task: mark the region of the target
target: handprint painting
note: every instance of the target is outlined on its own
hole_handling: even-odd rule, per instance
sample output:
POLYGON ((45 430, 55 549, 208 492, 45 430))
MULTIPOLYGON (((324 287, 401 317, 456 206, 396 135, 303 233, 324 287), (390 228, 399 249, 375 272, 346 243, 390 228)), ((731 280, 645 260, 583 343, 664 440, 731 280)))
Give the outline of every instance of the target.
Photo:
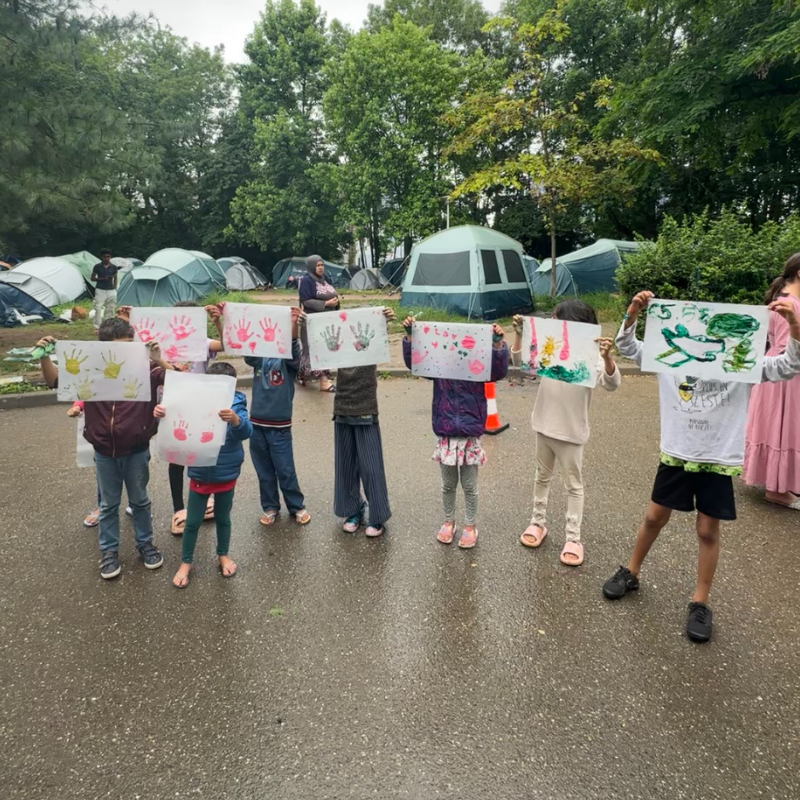
POLYGON ((525 317, 523 323, 521 368, 542 377, 580 386, 595 388, 597 377, 597 366, 600 360, 598 339, 601 335, 601 326, 563 320, 525 317))
POLYGON ((492 326, 487 324, 441 323, 419 321, 414 323, 412 333, 412 374, 423 377, 482 382, 488 381, 491 374, 492 350, 492 326))
POLYGON ((648 306, 644 343, 642 367, 644 371, 668 373, 680 376, 690 375, 698 378, 750 383, 760 383, 762 379, 769 313, 765 306, 756 306, 663 300, 652 300, 648 306))
POLYGON ((266 358, 289 358, 291 354, 291 307, 253 304, 225 303, 223 331, 225 350, 230 354, 266 358))
POLYGON ((137 342, 62 341, 56 344, 56 356, 59 369, 58 401, 137 401, 146 402, 151 399, 150 360, 147 345, 137 342))
POLYGON ((142 343, 158 342, 163 359, 171 363, 192 362, 204 362, 208 359, 207 320, 205 309, 192 307, 162 308, 132 308, 130 318, 136 336, 142 343))
POLYGON ((306 319, 311 365, 314 370, 325 370, 379 364, 390 361, 387 323, 381 307, 324 312, 311 315, 306 319))
POLYGON ((168 462, 188 466, 214 466, 226 436, 227 424, 218 416, 221 409, 230 408, 234 395, 236 380, 230 376, 175 372, 166 372, 162 402, 168 414, 160 422, 156 439, 156 447, 160 458, 168 462))

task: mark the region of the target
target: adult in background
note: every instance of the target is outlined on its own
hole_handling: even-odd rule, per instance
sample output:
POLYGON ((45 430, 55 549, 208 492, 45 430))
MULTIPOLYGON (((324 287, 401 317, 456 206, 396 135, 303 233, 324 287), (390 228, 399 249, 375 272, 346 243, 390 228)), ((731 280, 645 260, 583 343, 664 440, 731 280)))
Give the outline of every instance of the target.
MULTIPOLYGON (((300 306, 306 314, 337 310, 340 306, 339 298, 335 288, 327 281, 324 272, 324 263, 321 257, 317 255, 312 255, 306 258, 307 274, 302 277, 299 284, 299 298, 300 306)), ((312 370, 309 353, 307 329, 304 325, 301 333, 302 345, 302 353, 297 381, 302 385, 313 379, 319 379, 321 392, 335 392, 336 388, 330 379, 330 371, 312 370)))
POLYGON ((118 267, 111 263, 111 250, 105 249, 101 251, 101 261, 95 265, 92 272, 91 279, 96 285, 94 304, 94 326, 97 331, 104 320, 115 316, 118 267))
MULTIPOLYGON (((800 510, 800 398, 800 375, 786 382, 760 384, 754 387, 748 413, 743 477, 748 486, 766 486, 766 500, 796 510, 800 510)), ((782 298, 790 298, 796 313, 800 314, 800 252, 788 258, 782 275, 773 281, 764 299, 767 304, 782 298)), ((771 311, 769 319, 767 356, 778 356, 784 352, 790 335, 789 323, 779 314, 771 311)))

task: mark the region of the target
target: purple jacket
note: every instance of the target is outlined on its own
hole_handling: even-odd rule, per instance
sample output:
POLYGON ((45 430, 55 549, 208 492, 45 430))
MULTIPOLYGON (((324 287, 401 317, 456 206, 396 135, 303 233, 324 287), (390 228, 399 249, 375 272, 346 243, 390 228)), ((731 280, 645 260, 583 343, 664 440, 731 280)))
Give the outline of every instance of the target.
MULTIPOLYGON (((432 379, 434 384, 432 408, 432 425, 435 435, 445 437, 479 437, 484 433, 486 420, 487 407, 484 391, 484 383, 478 382, 441 379, 432 379)), ((491 378, 492 382, 501 380, 508 374, 509 352, 505 341, 500 348, 493 348, 491 378)), ((403 355, 407 367, 411 369, 411 342, 403 338, 403 355)))

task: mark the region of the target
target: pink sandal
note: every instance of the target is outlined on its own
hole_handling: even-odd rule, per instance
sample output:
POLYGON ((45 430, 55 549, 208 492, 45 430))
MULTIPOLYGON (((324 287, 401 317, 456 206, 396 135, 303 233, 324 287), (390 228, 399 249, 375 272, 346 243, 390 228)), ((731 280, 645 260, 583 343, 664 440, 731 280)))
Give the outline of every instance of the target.
POLYGON ((520 542, 525 546, 531 548, 538 548, 543 542, 548 532, 547 527, 531 524, 520 537, 520 542))
POLYGON ((567 541, 560 555, 560 562, 568 566, 575 567, 582 565, 584 561, 584 549, 581 542, 571 541, 567 541), (569 560, 564 557, 568 555, 575 556, 575 560, 569 560))
POLYGON ((443 544, 450 544, 453 542, 455 531, 455 522, 445 522, 440 528, 437 534, 436 540, 443 544))
POLYGON ((458 546, 463 549, 470 549, 474 548, 477 542, 478 531, 476 527, 472 527, 472 530, 469 530, 465 527, 459 540, 458 546))

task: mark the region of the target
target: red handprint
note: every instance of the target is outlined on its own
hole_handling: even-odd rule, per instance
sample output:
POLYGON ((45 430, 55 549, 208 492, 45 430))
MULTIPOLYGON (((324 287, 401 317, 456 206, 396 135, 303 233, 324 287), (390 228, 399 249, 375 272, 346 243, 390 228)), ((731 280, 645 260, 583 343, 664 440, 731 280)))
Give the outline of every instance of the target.
POLYGON ((176 440, 181 441, 186 441, 188 432, 188 423, 183 420, 179 420, 174 423, 173 435, 176 440))
POLYGON ((254 334, 250 331, 251 323, 245 320, 244 315, 235 328, 235 330, 238 341, 243 343, 248 341, 254 334))
POLYGON ((177 361, 184 358, 186 353, 186 346, 182 345, 171 345, 164 349, 163 354, 166 361, 177 361))
POLYGON ((207 443, 213 440, 214 436, 214 432, 210 430, 201 432, 200 439, 201 443, 207 443))
POLYGON ((195 328, 191 327, 191 320, 183 314, 179 320, 176 314, 170 323, 170 327, 177 342, 186 338, 196 332, 195 328))
POLYGON ((277 321, 270 328, 271 319, 267 318, 260 321, 263 337, 266 342, 272 342, 275 340, 276 332, 278 325, 277 321))
POLYGON ((159 339, 158 335, 152 332, 156 323, 148 318, 141 320, 138 324, 134 326, 134 330, 141 341, 146 344, 159 339))
POLYGON ((485 367, 482 361, 477 360, 467 361, 469 369, 472 374, 477 375, 484 371, 485 367))
POLYGON ((421 354, 419 351, 413 351, 411 356, 412 364, 417 364, 421 363, 428 354, 428 350, 421 354))

